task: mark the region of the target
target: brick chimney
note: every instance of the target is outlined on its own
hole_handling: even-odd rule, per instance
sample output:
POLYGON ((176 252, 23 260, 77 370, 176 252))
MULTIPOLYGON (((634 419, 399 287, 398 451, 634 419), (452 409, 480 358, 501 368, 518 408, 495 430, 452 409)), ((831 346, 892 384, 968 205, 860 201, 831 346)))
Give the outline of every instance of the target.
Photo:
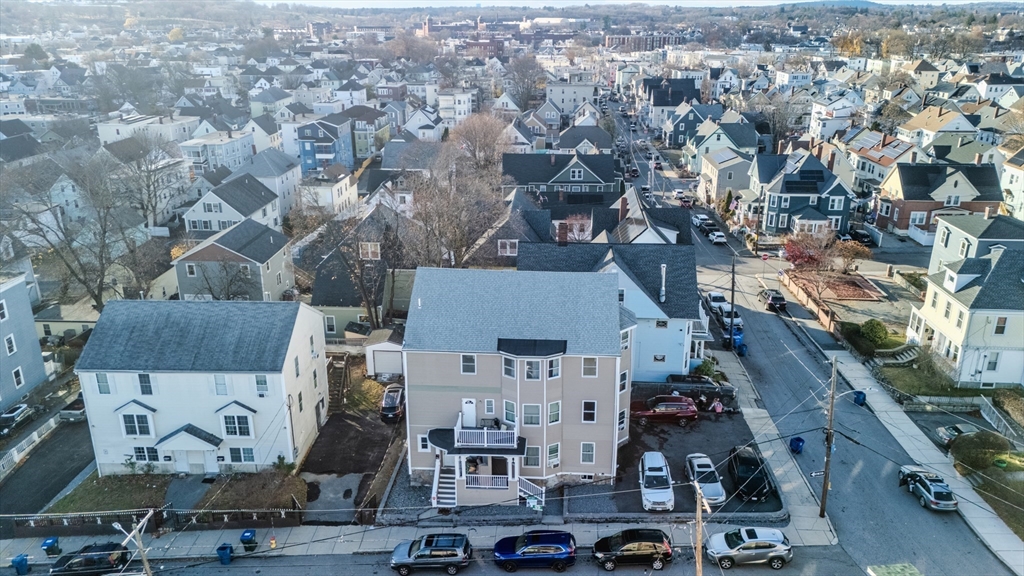
POLYGON ((568 224, 565 222, 559 222, 557 229, 557 242, 559 246, 566 246, 568 243, 568 224))
POLYGON ((618 221, 621 222, 625 219, 628 213, 628 202, 625 196, 620 199, 619 213, 618 216, 618 221))
POLYGON ((827 163, 827 167, 830 172, 833 171, 835 160, 836 155, 835 150, 830 150, 829 155, 827 163))

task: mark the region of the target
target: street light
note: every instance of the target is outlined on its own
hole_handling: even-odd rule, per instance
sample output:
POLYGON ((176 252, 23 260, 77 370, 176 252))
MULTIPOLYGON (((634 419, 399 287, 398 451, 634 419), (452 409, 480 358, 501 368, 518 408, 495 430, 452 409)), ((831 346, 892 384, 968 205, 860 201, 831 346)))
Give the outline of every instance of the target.
POLYGON ((868 387, 862 390, 852 390, 836 395, 837 367, 837 362, 834 355, 831 360, 832 370, 830 388, 828 413, 826 433, 826 448, 824 468, 822 493, 820 501, 819 517, 824 518, 826 513, 827 498, 830 484, 830 471, 831 457, 834 441, 834 432, 833 427, 835 402, 836 398, 855 392, 861 392, 873 390, 873 387, 868 387))
POLYGON ((112 523, 112 527, 126 535, 126 539, 122 542, 122 546, 126 546, 129 541, 134 541, 137 548, 143 564, 143 569, 146 576, 154 576, 149 564, 145 549, 141 537, 141 531, 144 530, 147 523, 154 513, 153 509, 150 510, 140 523, 133 523, 132 528, 132 532, 128 532, 117 522, 112 523))

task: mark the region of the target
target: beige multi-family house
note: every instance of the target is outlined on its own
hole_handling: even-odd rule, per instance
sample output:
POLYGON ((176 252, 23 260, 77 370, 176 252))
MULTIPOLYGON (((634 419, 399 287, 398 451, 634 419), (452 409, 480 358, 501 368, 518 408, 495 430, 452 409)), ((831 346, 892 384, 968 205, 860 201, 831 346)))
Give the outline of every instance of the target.
POLYGON ((925 146, 941 134, 953 134, 971 136, 977 135, 977 129, 964 115, 959 112, 936 106, 931 106, 924 109, 913 118, 898 127, 897 137, 906 142, 920 146, 925 146))
POLYGON ((618 449, 629 437, 630 350, 637 318, 618 303, 619 282, 615 274, 419 268, 414 285, 402 349, 407 399, 408 466, 412 484, 432 486, 432 504, 439 508, 492 504, 517 505, 522 501, 543 504, 545 492, 557 485, 615 479, 618 449))

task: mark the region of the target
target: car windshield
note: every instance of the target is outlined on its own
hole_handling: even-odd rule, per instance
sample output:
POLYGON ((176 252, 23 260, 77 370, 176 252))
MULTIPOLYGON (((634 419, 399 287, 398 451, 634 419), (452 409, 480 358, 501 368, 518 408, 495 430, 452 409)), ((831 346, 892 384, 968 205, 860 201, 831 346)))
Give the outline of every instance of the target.
POLYGON ((644 483, 644 488, 649 489, 662 489, 670 487, 670 485, 668 477, 663 475, 646 475, 644 483))
POLYGON ((735 311, 726 311, 722 314, 727 318, 739 318, 739 313, 735 311))
POLYGON ((613 551, 617 551, 623 545, 623 541, 621 533, 612 536, 608 538, 609 550, 613 551))
POLYGON ((707 470, 709 471, 698 472, 697 478, 697 482, 701 484, 707 484, 716 483, 720 481, 717 473, 713 470, 707 470))
POLYGON ((712 302, 726 302, 725 296, 721 295, 712 295, 710 299, 711 299, 712 302))
POLYGON ((518 537, 516 541, 515 550, 520 551, 527 543, 527 537, 525 534, 518 537))
POLYGON ((385 395, 383 402, 383 407, 396 407, 399 403, 400 394, 397 392, 390 392, 385 395))
POLYGON ((942 491, 935 491, 933 494, 933 499, 937 501, 948 502, 954 501, 954 498, 952 492, 942 491))
POLYGON ((422 539, 418 539, 413 541, 410 545, 408 555, 411 558, 421 549, 422 545, 422 539))
POLYGON ((743 539, 740 533, 739 529, 724 533, 725 543, 729 549, 734 549, 738 547, 743 544, 743 539))

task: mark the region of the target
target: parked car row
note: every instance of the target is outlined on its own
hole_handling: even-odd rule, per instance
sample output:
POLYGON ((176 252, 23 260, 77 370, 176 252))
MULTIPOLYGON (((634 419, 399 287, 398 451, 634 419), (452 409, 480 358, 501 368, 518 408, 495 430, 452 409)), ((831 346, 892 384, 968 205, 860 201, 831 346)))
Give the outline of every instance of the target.
MULTIPOLYGON (((521 568, 548 568, 560 573, 577 563, 576 538, 569 532, 553 530, 536 530, 498 540, 493 546, 492 561, 507 572, 514 572, 521 568)), ((709 535, 704 544, 706 557, 724 569, 743 563, 766 563, 774 569, 779 569, 792 560, 792 548, 782 531, 774 529, 743 527, 728 532, 709 535)), ((660 571, 673 561, 678 550, 673 548, 669 535, 657 529, 635 527, 597 540, 593 546, 592 557, 605 571, 614 571, 618 565, 645 565, 660 571)), ((443 533, 428 535, 401 543, 394 549, 390 567, 402 576, 410 574, 414 569, 429 568, 442 569, 451 576, 469 565, 473 550, 465 534, 443 533)))

